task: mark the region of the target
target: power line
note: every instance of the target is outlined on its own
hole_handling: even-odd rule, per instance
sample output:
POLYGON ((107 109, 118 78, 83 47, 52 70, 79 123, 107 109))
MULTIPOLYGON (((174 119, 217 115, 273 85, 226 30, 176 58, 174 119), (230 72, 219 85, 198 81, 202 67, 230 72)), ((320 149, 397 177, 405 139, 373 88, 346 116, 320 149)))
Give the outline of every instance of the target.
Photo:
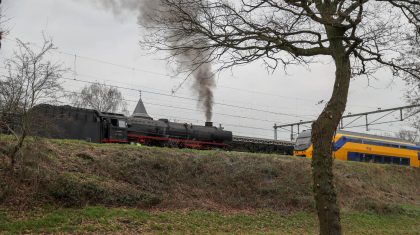
MULTIPOLYGON (((130 86, 134 84, 130 83, 128 83, 107 79, 102 78, 91 75, 77 73, 77 76, 82 77, 92 78, 97 80, 106 81, 110 81, 119 84, 130 85, 130 86)), ((167 90, 152 88, 153 87, 148 87, 141 85, 137 85, 135 86, 140 86, 145 87, 145 88, 159 91, 163 91, 165 92, 167 90)), ((317 117, 316 115, 302 114, 293 114, 295 115, 301 117, 299 116, 313 117, 317 117)), ((178 97, 174 95, 170 95, 172 99, 173 97, 177 98, 179 98, 178 97)), ((189 98, 190 99, 196 101, 197 101, 197 99, 189 98)), ((250 109, 250 107, 245 107, 248 109, 250 109)), ((234 101, 232 102, 236 102, 238 103, 238 101, 234 101)), ((244 102, 239 102, 239 103, 243 103, 244 102)), ((217 103, 218 102, 214 103, 217 104, 217 103)), ((72 74, 74 74, 73 72, 72 74)), ((242 105, 241 107, 243 107, 242 105)))
MULTIPOLYGON (((145 104, 155 106, 171 108, 184 110, 193 111, 200 111, 202 110, 188 108, 182 107, 176 107, 178 106, 160 104, 148 102, 142 102, 145 104)), ((232 117, 245 119, 261 121, 266 121, 272 123, 273 121, 274 120, 269 120, 254 118, 236 115, 232 115, 223 113, 213 113, 219 115, 232 117)), ((138 101, 139 100, 134 100, 122 99, 122 101, 133 102, 137 103, 138 101)), ((66 91, 66 90, 63 92, 75 94, 80 94, 80 92, 70 91, 66 91)), ((255 127, 251 129, 270 130, 271 132, 271 129, 267 129, 255 127)), ((228 124, 230 125, 240 127, 247 127, 234 124, 228 124)))
MULTIPOLYGON (((214 102, 214 105, 218 105, 233 108, 235 108, 247 110, 260 112, 272 114, 281 116, 285 116, 298 118, 311 117, 316 117, 313 115, 303 115, 291 114, 276 112, 265 110, 247 107, 245 107, 237 105, 229 104, 218 102, 214 102)), ((159 92, 150 91, 143 89, 137 89, 114 85, 109 85, 105 84, 106 86, 113 87, 121 89, 147 93, 157 95, 187 100, 192 100, 198 102, 201 100, 189 97, 180 96, 167 94, 159 92)), ((98 82, 95 82, 89 81, 76 78, 67 78, 63 77, 60 79, 71 81, 83 82, 84 83, 94 84, 98 82)), ((2 67, 1 68, 5 69, 7 68, 2 67)))
MULTIPOLYGON (((56 49, 55 51, 50 51, 60 54, 68 55, 69 56, 92 61, 99 63, 105 64, 117 67, 128 70, 135 71, 143 72, 162 76, 169 77, 171 78, 172 76, 165 74, 147 70, 137 68, 108 61, 95 58, 87 56, 79 55, 75 53, 72 53, 56 49)), ((14 42, 16 41, 7 37, 3 37, 3 39, 14 42)), ((32 42, 27 42, 30 43, 34 46, 40 48, 40 46, 37 46, 36 43, 32 42)))
MULTIPOLYGON (((174 98, 176 98, 188 100, 201 101, 198 99, 196 99, 188 97, 178 96, 161 93, 152 91, 144 90, 133 88, 124 87, 122 86, 110 85, 104 84, 107 86, 116 88, 121 89, 134 91, 139 92, 147 93, 151 94, 164 96, 174 98)), ((234 105, 217 102, 213 104, 217 105, 236 108, 248 110, 261 112, 273 114, 282 116, 295 117, 301 118, 302 116, 291 114, 282 113, 274 112, 266 110, 262 110, 258 109, 245 107, 234 105)), ((63 77, 61 78, 65 80, 81 82, 90 84, 94 84, 97 82, 88 81, 80 79, 68 78, 63 77)))
MULTIPOLYGON (((129 71, 135 71, 147 73, 166 77, 170 78, 174 78, 176 76, 173 76, 144 69, 140 69, 136 67, 132 67, 125 65, 112 62, 100 59, 87 56, 79 55, 75 53, 72 53, 60 50, 56 50, 51 52, 67 55, 75 58, 75 62, 77 58, 79 58, 96 62, 117 67, 128 70, 129 71)), ((224 88, 241 91, 249 93, 259 94, 278 97, 280 98, 291 99, 311 101, 316 101, 316 99, 310 99, 298 97, 293 97, 277 95, 275 94, 249 90, 245 89, 229 87, 230 86, 217 86, 223 88, 224 88)), ((14 41, 14 40, 6 37, 4 39, 15 42, 14 41)), ((40 47, 35 44, 36 43, 31 42, 30 43, 37 47, 40 47)), ((354 105, 348 105, 351 106, 355 106, 364 107, 366 106, 354 105)), ((316 116, 314 115, 302 115, 305 116, 316 116)), ((74 70, 74 74, 75 74, 79 75, 74 70)), ((300 117, 302 116, 294 115, 296 117, 300 117)), ((285 114, 277 114, 280 115, 287 115, 285 114)))

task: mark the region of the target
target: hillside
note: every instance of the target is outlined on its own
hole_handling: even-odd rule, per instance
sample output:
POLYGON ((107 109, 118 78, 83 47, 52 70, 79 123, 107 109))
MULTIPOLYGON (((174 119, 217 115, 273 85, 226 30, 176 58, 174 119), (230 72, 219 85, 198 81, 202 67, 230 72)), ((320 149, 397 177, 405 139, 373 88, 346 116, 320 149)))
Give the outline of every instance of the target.
MULTIPOLYGON (((13 174, 6 170, 4 160, 0 161, 0 207, 10 214, 46 208, 88 208, 92 206, 102 206, 108 208, 136 208, 151 211, 202 211, 202 213, 222 213, 222 215, 234 215, 240 213, 251 214, 263 211, 288 215, 299 213, 307 213, 311 215, 310 223, 314 223, 314 203, 311 190, 310 160, 288 156, 217 151, 204 151, 146 147, 123 145, 104 145, 65 140, 30 139, 26 145, 21 163, 13 174)), ((362 213, 366 212, 378 214, 401 213, 407 208, 415 208, 414 218, 420 218, 419 208, 420 204, 420 170, 416 168, 337 161, 335 167, 336 183, 342 208, 349 213, 362 213)), ((8 137, 2 136, 0 142, 0 148, 4 149, 8 147, 8 137)))

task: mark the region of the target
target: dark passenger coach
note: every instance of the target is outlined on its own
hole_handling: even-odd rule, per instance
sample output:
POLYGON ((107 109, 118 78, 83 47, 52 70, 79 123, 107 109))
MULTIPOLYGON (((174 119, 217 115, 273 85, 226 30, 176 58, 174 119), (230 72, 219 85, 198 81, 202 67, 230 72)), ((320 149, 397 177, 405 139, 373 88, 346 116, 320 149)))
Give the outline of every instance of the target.
POLYGON ((32 120, 31 133, 36 136, 40 136, 49 138, 70 139, 76 139, 85 140, 90 142, 119 143, 123 143, 127 142, 127 119, 123 114, 105 113, 90 109, 77 108, 70 106, 58 106, 43 104, 35 107, 32 111, 32 120))

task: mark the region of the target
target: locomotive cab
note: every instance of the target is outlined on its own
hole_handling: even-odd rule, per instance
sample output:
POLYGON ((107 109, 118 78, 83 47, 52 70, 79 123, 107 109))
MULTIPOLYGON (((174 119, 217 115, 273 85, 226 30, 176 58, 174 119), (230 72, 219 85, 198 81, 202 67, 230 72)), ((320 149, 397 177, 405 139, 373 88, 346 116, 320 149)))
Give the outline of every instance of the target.
POLYGON ((294 156, 309 157, 310 157, 311 153, 312 153, 311 148, 312 148, 311 141, 311 131, 307 130, 309 131, 304 131, 298 135, 294 148, 294 156))
POLYGON ((101 113, 102 124, 101 137, 101 142, 110 143, 126 143, 127 141, 127 119, 124 115, 120 114, 108 113, 101 113))

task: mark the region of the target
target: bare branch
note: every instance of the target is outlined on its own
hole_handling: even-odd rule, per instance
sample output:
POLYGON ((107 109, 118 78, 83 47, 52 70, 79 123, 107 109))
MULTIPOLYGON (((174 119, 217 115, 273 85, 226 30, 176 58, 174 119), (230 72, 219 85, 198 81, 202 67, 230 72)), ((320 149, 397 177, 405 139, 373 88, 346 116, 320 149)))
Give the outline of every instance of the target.
POLYGON ((47 57, 50 51, 55 49, 52 41, 44 38, 44 43, 39 51, 33 50, 30 44, 21 41, 17 39, 17 48, 14 52, 13 56, 5 61, 5 66, 8 74, 0 76, 0 115, 1 129, 6 129, 8 133, 12 134, 17 137, 16 144, 12 149, 10 155, 12 166, 16 162, 16 157, 24 143, 26 136, 30 134, 31 124, 31 114, 30 110, 37 104, 48 102, 55 102, 62 89, 59 80, 64 70, 61 64, 51 62, 47 57))

